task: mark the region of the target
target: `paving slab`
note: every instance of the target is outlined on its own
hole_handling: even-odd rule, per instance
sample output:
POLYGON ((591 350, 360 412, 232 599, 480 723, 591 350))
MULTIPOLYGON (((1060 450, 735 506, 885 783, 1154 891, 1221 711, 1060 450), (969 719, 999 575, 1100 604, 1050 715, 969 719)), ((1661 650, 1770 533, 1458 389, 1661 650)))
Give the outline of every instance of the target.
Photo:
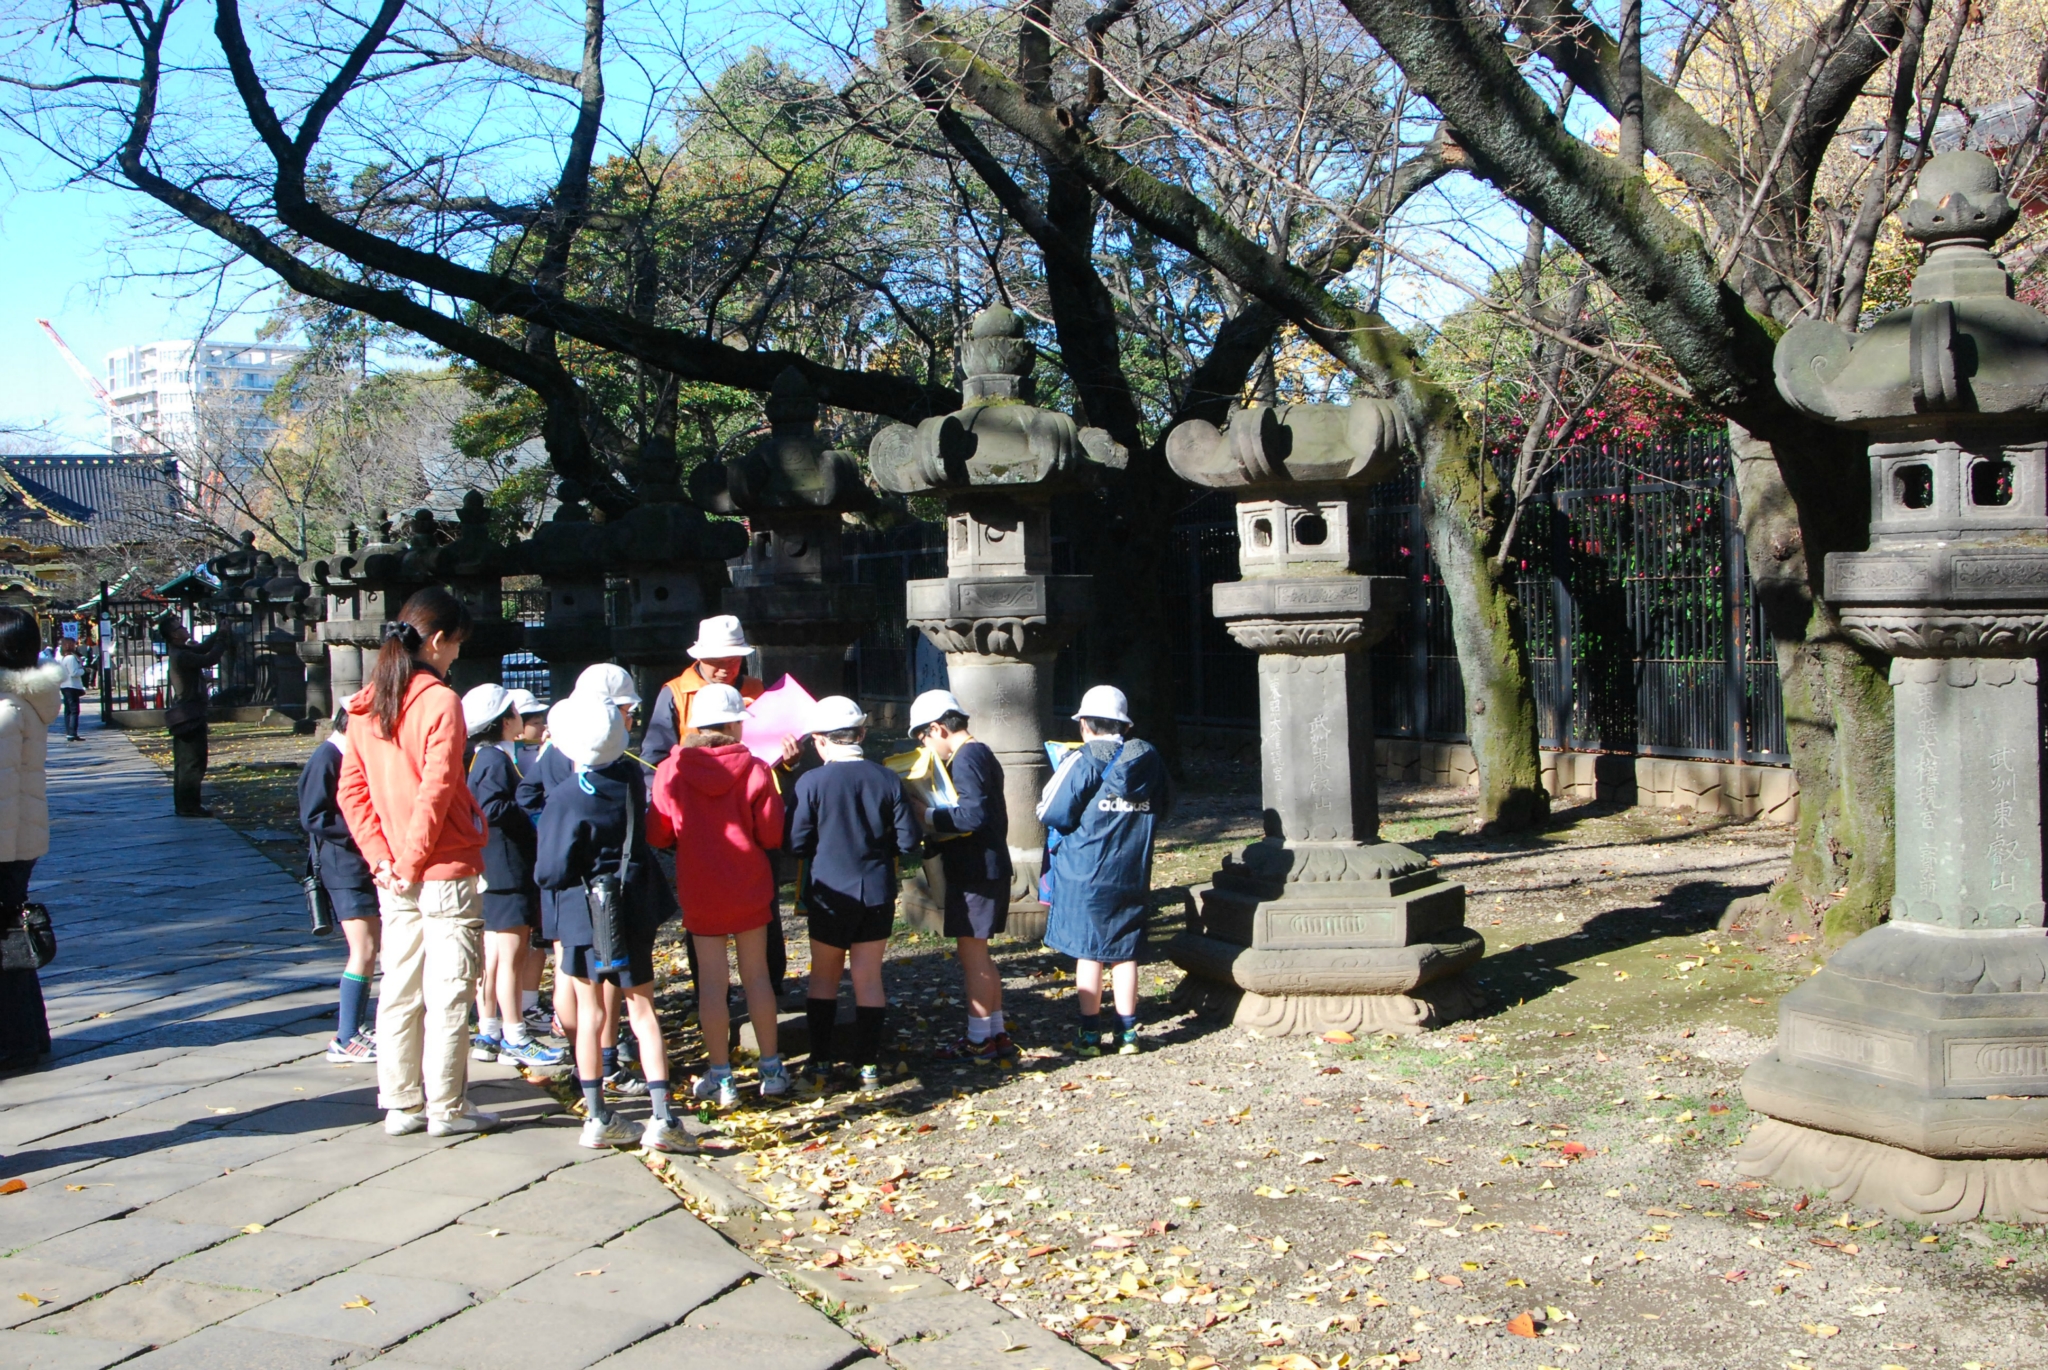
POLYGON ((417 1278, 443 1278, 457 1272, 463 1283, 481 1293, 492 1294, 516 1284, 553 1265, 585 1245, 573 1238, 501 1231, 492 1237, 491 1230, 457 1223, 367 1260, 358 1268, 362 1273, 417 1278))
POLYGON ((817 1270, 794 1267, 787 1272, 790 1279, 834 1304, 842 1305, 850 1312, 859 1312, 869 1308, 914 1299, 949 1296, 958 1292, 943 1278, 928 1272, 900 1270, 887 1277, 872 1269, 829 1269, 817 1270))
POLYGON ((136 1210, 134 1216, 181 1222, 203 1222, 238 1228, 251 1224, 268 1224, 308 1206, 341 1188, 342 1184, 270 1177, 249 1171, 236 1171, 185 1189, 136 1210))
MULTIPOLYGON (((661 1333, 597 1363, 601 1370, 670 1370, 690 1366, 716 1366, 720 1370, 835 1370, 858 1363, 880 1366, 860 1343, 844 1335, 832 1340, 761 1333, 737 1338, 722 1330, 683 1325, 661 1333)), ((987 1370, 1011 1370, 1005 1364, 987 1370)))
POLYGON ((988 1300, 962 1291, 949 1297, 928 1297, 880 1306, 849 1320, 848 1327, 865 1341, 889 1348, 906 1341, 936 1339, 976 1326, 998 1326, 1017 1321, 1014 1316, 988 1300))
POLYGON ((477 1302, 477 1295, 465 1284, 432 1279, 371 1274, 354 1270, 325 1278, 298 1291, 255 1308, 236 1319, 234 1325, 357 1344, 379 1351, 394 1345, 422 1329, 448 1319, 477 1302))
POLYGON ((101 1370, 126 1360, 137 1352, 146 1349, 145 1344, 71 1336, 52 1336, 29 1331, 0 1331, 0 1364, 12 1370, 101 1370))
POLYGON ((71 1309, 32 1324, 32 1330, 107 1340, 137 1342, 153 1347, 170 1343, 278 1297, 268 1292, 191 1283, 158 1275, 137 1283, 129 1283, 71 1309))
POLYGON ((217 1244, 235 1235, 237 1229, 203 1223, 176 1223, 153 1218, 108 1219, 28 1247, 22 1254, 36 1260, 107 1270, 129 1279, 138 1279, 168 1262, 217 1244))
POLYGON ((728 1260, 675 1257, 649 1251, 614 1247, 586 1248, 504 1291, 503 1298, 586 1309, 607 1317, 623 1312, 649 1316, 665 1326, 681 1321, 692 1310, 732 1288, 751 1273, 745 1266, 728 1260))
POLYGON ((97 1162, 88 1169, 71 1171, 64 1174, 65 1192, 76 1192, 136 1209, 216 1178, 221 1174, 220 1168, 161 1160, 151 1153, 143 1153, 137 1156, 97 1162))
POLYGON ((403 1150, 348 1145, 346 1133, 342 1138, 305 1143, 267 1157, 246 1168, 248 1173, 289 1180, 331 1181, 336 1189, 356 1184, 396 1167, 413 1163, 415 1158, 403 1150))
POLYGON ((658 1320, 631 1312, 605 1319, 572 1317, 562 1309, 501 1298, 474 1307, 404 1343, 377 1363, 381 1366, 407 1366, 437 1370, 580 1370, 662 1329, 658 1320))
POLYGON ((361 1363, 372 1355, 360 1345, 271 1332, 262 1329, 215 1324, 183 1340, 122 1363, 124 1370, 326 1370, 361 1363))
POLYGON ((488 1152, 475 1142, 442 1150, 385 1170, 365 1182, 364 1188, 464 1195, 483 1201, 509 1195, 537 1182, 564 1164, 559 1158, 512 1152, 488 1152))
POLYGON ((95 1196, 93 1191, 74 1193, 54 1185, 44 1185, 19 1193, 0 1197, 0 1240, 6 1250, 18 1250, 64 1233, 128 1211, 129 1205, 118 1200, 95 1196))
POLYGON ((934 1340, 908 1340, 889 1349, 888 1358, 902 1370, 984 1370, 993 1365, 1007 1370, 1101 1370, 1101 1361, 1032 1322, 1009 1317, 1001 1324, 970 1326, 934 1340))
POLYGON ((602 1188, 612 1192, 639 1195, 658 1191, 667 1192, 661 1182, 637 1156, 622 1152, 615 1151, 594 1161, 559 1171, 558 1178, 561 1182, 602 1188))
POLYGON ((581 1237, 587 1242, 601 1242, 680 1205, 672 1194, 656 1185, 657 1192, 634 1194, 614 1192, 603 1187, 566 1183, 556 1175, 529 1188, 461 1215, 463 1224, 530 1233, 581 1237))
POLYGON ((361 1265, 384 1249, 381 1244, 266 1230, 241 1236, 173 1263, 162 1272, 180 1279, 285 1294, 336 1272, 361 1265))
POLYGON ((669 1256, 703 1260, 729 1260, 750 1271, 758 1271, 762 1268, 708 1225, 686 1210, 676 1209, 632 1228, 606 1244, 607 1249, 622 1248, 645 1250, 669 1256))
POLYGON ((122 1275, 112 1272, 17 1257, 0 1259, 0 1327, 10 1327, 54 1313, 124 1282, 122 1275))
POLYGON ((377 1189, 361 1185, 325 1198, 274 1225, 275 1230, 376 1244, 388 1250, 443 1227, 479 1204, 473 1196, 423 1193, 411 1190, 377 1189))
POLYGON ((735 1342, 755 1333, 821 1340, 852 1341, 845 1330, 775 1279, 762 1276, 694 1310, 683 1320, 686 1326, 722 1332, 735 1342))

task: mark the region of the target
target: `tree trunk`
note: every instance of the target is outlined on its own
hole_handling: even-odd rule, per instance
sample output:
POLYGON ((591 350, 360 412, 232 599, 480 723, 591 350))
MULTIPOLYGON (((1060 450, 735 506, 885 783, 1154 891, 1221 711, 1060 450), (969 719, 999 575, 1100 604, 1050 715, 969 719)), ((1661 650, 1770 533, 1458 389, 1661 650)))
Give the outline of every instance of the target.
POLYGON ((1768 893, 1732 903, 1722 922, 1794 932, 1819 932, 1830 950, 1886 919, 1893 890, 1893 719, 1887 660, 1844 639, 1830 611, 1812 592, 1823 568, 1809 563, 1807 538, 1770 446, 1731 424, 1741 511, 1752 579, 1777 656, 1788 745, 1801 792, 1797 833, 1789 872, 1768 893))
POLYGON ((1422 432, 1423 464, 1422 503, 1431 545, 1450 601, 1453 635, 1464 686, 1468 735, 1478 770, 1479 798, 1472 825, 1481 832, 1538 827, 1549 815, 1549 796, 1543 785, 1538 725, 1523 610, 1511 586, 1496 570, 1490 554, 1499 533, 1500 484, 1461 416, 1437 414, 1422 432))

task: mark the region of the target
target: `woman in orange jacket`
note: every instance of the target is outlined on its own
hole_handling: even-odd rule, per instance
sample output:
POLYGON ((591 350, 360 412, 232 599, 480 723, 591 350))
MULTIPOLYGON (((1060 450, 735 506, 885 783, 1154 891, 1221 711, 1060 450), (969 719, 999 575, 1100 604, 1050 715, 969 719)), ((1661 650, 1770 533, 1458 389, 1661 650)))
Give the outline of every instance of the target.
POLYGON ((480 967, 481 897, 479 884, 487 827, 467 782, 464 764, 466 730, 459 697, 444 678, 470 628, 470 615, 461 601, 444 589, 429 586, 408 599, 397 621, 384 624, 380 648, 363 689, 350 701, 350 742, 337 787, 337 801, 377 885, 382 921, 383 980, 377 1022, 380 1106, 387 1109, 386 1132, 443 1136, 486 1130, 498 1121, 467 1101, 468 1002, 480 967))

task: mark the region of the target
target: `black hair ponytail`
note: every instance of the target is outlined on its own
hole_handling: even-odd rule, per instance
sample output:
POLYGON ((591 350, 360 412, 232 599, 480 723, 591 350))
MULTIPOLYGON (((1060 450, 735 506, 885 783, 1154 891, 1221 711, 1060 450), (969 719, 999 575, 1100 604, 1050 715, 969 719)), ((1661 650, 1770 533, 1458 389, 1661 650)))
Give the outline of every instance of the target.
POLYGON ((365 688, 370 696, 368 712, 380 736, 394 737, 405 696, 418 654, 428 639, 438 632, 458 641, 467 636, 471 626, 471 613, 459 598, 440 586, 429 586, 408 598, 397 620, 383 624, 382 638, 374 663, 366 674, 365 688))

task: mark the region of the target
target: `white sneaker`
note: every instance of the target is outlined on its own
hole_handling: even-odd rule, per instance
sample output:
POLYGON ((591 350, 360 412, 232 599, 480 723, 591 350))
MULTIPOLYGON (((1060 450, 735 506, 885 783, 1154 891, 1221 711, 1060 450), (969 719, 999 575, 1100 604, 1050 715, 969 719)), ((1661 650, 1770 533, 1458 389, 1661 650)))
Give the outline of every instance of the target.
POLYGON ((693 1082, 691 1090, 692 1097, 701 1100, 711 1100, 720 1096, 722 1084, 730 1081, 732 1077, 729 1071, 712 1071, 697 1077, 693 1082))
POLYGON ((498 1115, 477 1109, 465 1099, 460 1111, 446 1118, 431 1119, 427 1125, 428 1136, 435 1137, 480 1133, 495 1129, 501 1121, 498 1115))
POLYGON ((644 1125, 639 1144, 646 1150, 667 1153, 684 1153, 697 1151, 696 1146, 672 1119, 649 1118, 644 1125))
POLYGON ((764 1097, 777 1097, 788 1094, 792 1087, 792 1080, 786 1065, 778 1064, 774 1066, 762 1068, 759 1075, 759 1092, 764 1097))
POLYGON ((634 1124, 614 1112, 608 1120, 588 1119, 583 1123, 579 1137, 579 1146, 600 1150, 633 1145, 640 1139, 634 1124))
POLYGON ((399 1109, 390 1109, 387 1113, 384 1123, 384 1129, 388 1136, 404 1136, 416 1134, 427 1128, 428 1124, 423 1111, 407 1111, 399 1109))

